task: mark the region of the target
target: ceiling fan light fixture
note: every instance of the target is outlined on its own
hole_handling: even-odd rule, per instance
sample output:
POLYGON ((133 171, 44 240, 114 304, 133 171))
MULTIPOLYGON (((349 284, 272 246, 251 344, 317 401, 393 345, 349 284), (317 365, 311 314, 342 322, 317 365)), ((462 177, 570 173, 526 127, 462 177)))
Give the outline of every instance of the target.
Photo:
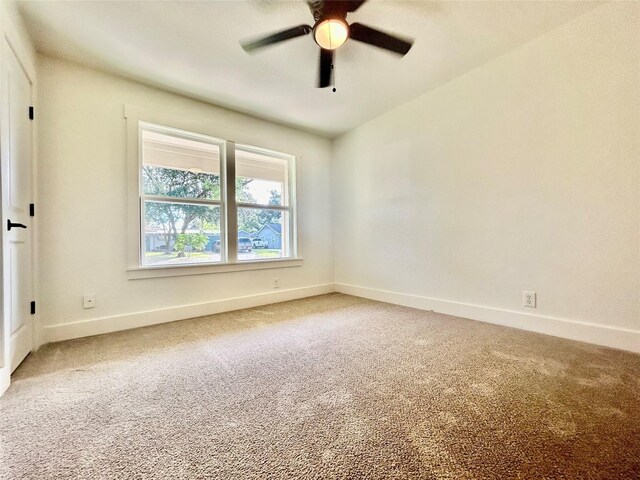
POLYGON ((328 50, 334 50, 336 49, 345 43, 349 36, 349 25, 342 19, 329 18, 322 20, 315 25, 313 31, 314 39, 321 48, 328 50))

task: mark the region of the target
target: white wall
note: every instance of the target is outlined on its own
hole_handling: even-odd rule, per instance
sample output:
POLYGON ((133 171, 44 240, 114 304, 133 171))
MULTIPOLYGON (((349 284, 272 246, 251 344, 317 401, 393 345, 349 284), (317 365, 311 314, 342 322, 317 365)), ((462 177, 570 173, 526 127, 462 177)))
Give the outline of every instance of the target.
POLYGON ((217 311, 331 291, 333 287, 333 255, 330 215, 330 142, 326 139, 172 94, 62 60, 41 56, 39 60, 39 109, 36 117, 39 127, 39 173, 37 219, 39 225, 40 309, 43 342, 212 313, 217 311), (221 137, 298 155, 298 227, 303 267, 138 280, 129 280, 127 276, 126 203, 126 135, 123 104, 133 104, 163 113, 170 113, 220 126, 221 132, 235 131, 236 138, 221 137), (83 310, 82 296, 86 293, 97 294, 97 308, 83 310), (281 281, 279 290, 272 289, 272 281, 276 276, 281 281), (228 300, 247 296, 252 299, 228 300))
POLYGON ((335 141, 332 165, 336 287, 342 291, 603 344, 640 351, 640 5, 632 2, 615 2, 596 9, 346 134, 335 141), (539 295, 536 311, 521 307, 522 290, 533 290, 539 295))

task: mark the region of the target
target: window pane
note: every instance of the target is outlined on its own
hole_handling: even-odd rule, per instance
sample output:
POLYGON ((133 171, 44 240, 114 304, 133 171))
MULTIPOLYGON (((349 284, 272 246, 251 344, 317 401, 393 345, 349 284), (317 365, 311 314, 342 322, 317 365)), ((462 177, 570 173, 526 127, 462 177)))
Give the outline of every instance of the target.
POLYGON ((267 205, 289 205, 288 181, 288 163, 285 159, 262 153, 258 153, 237 147, 236 152, 236 200, 240 202, 267 205))
POLYGON ((216 206, 147 201, 144 204, 144 216, 143 265, 168 265, 217 262, 221 261, 220 207, 216 206))
POLYGON ((269 209, 238 208, 238 260, 255 260, 286 257, 290 256, 289 233, 289 212, 269 209))
POLYGON ((220 199, 220 146, 197 138, 189 138, 168 132, 160 132, 157 127, 147 128, 142 126, 142 189, 144 194, 186 198, 220 199))

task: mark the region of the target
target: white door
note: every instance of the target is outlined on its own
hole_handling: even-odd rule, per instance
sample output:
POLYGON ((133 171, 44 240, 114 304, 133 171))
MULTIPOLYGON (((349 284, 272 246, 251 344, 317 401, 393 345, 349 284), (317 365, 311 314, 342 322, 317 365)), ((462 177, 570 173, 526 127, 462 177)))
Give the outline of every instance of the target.
POLYGON ((31 81, 7 41, 3 38, 2 65, 2 93, 0 129, 2 207, 3 269, 4 332, 8 335, 11 367, 12 372, 32 349, 33 341, 31 310, 32 277, 31 272, 31 231, 30 204, 32 197, 32 123, 29 117, 29 108, 31 104, 31 81))

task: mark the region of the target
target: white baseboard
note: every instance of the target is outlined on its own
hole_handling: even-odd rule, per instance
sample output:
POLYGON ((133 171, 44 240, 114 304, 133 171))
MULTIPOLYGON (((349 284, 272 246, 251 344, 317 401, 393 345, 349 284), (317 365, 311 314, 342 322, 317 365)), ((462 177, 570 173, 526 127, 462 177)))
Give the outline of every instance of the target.
POLYGON ((335 291, 347 294, 424 310, 431 310, 436 312, 539 333, 640 353, 640 331, 622 328, 527 313, 468 304, 457 302, 370 288, 336 283, 335 291))
MULTIPOLYGON (((41 331, 42 343, 48 343, 124 330, 258 306, 286 301, 334 292, 338 292, 384 302, 466 318, 604 346, 640 353, 640 331, 547 316, 457 302, 364 287, 338 283, 334 284, 325 284, 207 302, 109 317, 105 317, 43 327, 41 331)), ((0 374, 0 392, 3 385, 0 374)))
POLYGON ((0 397, 2 396, 9 387, 10 385, 10 371, 9 367, 3 367, 5 368, 0 368, 0 397))
POLYGON ((208 302, 134 313, 108 317, 104 317, 62 324, 43 326, 41 333, 41 337, 43 344, 83 337, 97 335, 169 322, 259 306, 330 293, 334 291, 334 285, 330 283, 253 295, 219 300, 208 302))

